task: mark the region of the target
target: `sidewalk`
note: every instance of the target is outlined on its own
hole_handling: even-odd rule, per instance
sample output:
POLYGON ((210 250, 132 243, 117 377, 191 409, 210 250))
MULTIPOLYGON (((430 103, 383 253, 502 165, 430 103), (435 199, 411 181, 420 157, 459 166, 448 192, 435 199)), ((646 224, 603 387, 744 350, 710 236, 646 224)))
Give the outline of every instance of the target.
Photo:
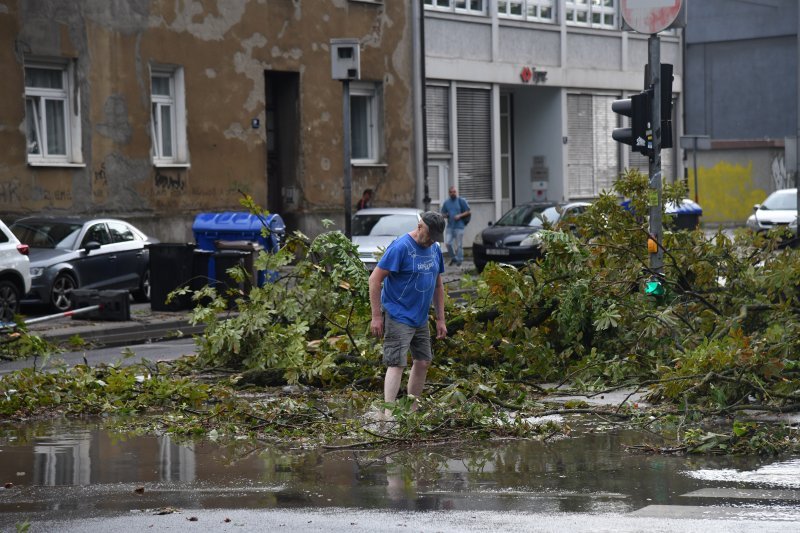
MULTIPOLYGON (((203 325, 191 326, 188 320, 189 311, 153 311, 149 303, 141 304, 131 303, 130 320, 124 321, 107 321, 65 317, 58 317, 29 325, 28 330, 54 344, 68 343, 70 339, 77 336, 86 343, 109 346, 150 342, 182 336, 190 336, 203 331, 203 325)), ((443 278, 447 290, 455 297, 460 292, 459 283, 464 274, 475 273, 475 269, 470 257, 466 257, 461 267, 447 266, 443 278)), ((23 309, 23 311, 39 311, 25 318, 34 318, 47 315, 45 311, 23 309)))
POLYGON ((131 304, 130 320, 120 321, 87 320, 79 318, 60 317, 32 324, 28 328, 30 332, 40 336, 51 343, 58 344, 66 343, 72 338, 78 336, 83 342, 108 346, 148 342, 190 335, 201 332, 204 326, 191 326, 188 321, 188 311, 168 312, 151 310, 150 304, 131 304))

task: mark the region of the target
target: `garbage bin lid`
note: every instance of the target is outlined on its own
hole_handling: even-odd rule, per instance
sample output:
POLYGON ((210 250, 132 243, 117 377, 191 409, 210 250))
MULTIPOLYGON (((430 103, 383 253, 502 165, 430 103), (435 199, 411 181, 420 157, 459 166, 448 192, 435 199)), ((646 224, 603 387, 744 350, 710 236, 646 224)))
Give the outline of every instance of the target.
POLYGON ((214 243, 215 247, 220 250, 229 250, 252 251, 262 250, 263 246, 259 242, 244 240, 229 241, 223 240, 215 240, 214 243))
POLYGON ((702 209, 700 205, 690 199, 683 198, 678 205, 674 202, 667 202, 665 205, 665 213, 670 214, 702 215, 702 209))

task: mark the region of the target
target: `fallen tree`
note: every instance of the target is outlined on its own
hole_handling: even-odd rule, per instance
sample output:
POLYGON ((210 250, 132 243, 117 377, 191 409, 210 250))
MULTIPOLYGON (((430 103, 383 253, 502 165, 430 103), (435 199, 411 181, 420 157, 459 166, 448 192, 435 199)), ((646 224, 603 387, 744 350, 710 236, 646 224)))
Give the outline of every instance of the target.
MULTIPOLYGON (((580 219, 573 231, 542 230, 543 258, 520 269, 490 263, 480 277, 463 279, 459 300, 447 299, 448 338, 433 342, 434 360, 422 413, 411 413, 407 399, 392 405, 397 423, 391 437, 376 441, 396 444, 422 438, 438 440, 475 436, 551 434, 553 430, 534 431, 529 419, 549 413, 595 415, 650 427, 656 419, 661 432, 676 440, 664 450, 729 452, 798 450, 796 431, 786 425, 779 431, 748 420, 753 411, 789 413, 800 409, 800 264, 797 250, 782 245, 782 235, 739 232, 732 238, 721 232, 709 240, 702 231, 667 231, 661 244, 665 260, 663 272, 650 270, 647 248, 647 221, 637 214, 647 213, 648 178, 633 171, 622 175, 611 193, 602 195, 580 219), (557 407, 547 401, 552 393, 563 394, 564 390, 588 396, 621 388, 646 393, 650 408, 645 412, 630 399, 609 408, 557 407), (703 424, 710 419, 726 421, 728 431, 708 433, 703 424), (643 289, 649 283, 659 282, 665 291, 651 295, 643 289), (630 199, 628 208, 621 207, 620 197, 630 199)), ((382 384, 381 345, 369 336, 368 275, 348 238, 333 230, 311 240, 296 232, 278 253, 259 256, 257 268, 275 273, 272 282, 245 292, 219 293, 210 286, 194 294, 193 323, 205 325, 205 333, 198 337, 199 355, 192 362, 191 372, 226 371, 215 376, 213 393, 186 412, 191 427, 210 428, 216 424, 285 436, 319 437, 324 445, 347 446, 334 440, 376 440, 373 430, 341 414, 383 410, 378 393, 382 384), (263 400, 264 387, 279 387, 285 398, 263 400), (230 399, 251 393, 262 400, 241 405, 230 399), (295 396, 289 408, 286 403, 286 384, 295 396), (226 314, 232 299, 238 312, 226 314), (271 410, 279 404, 286 417, 271 410), (210 401, 214 409, 200 408, 210 401)), ((678 201, 686 192, 677 185, 664 187, 664 199, 678 201)), ((174 375, 190 375, 187 367, 174 375)))

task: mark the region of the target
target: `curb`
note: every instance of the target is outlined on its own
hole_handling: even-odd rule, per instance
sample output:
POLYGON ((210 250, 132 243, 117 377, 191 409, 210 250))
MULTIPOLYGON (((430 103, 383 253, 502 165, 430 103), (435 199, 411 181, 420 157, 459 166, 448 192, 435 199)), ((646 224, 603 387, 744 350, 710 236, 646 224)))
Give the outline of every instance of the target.
POLYGON ((68 343, 70 339, 77 336, 88 343, 110 347, 128 344, 140 344, 158 341, 170 338, 181 338, 193 335, 203 331, 204 325, 192 325, 186 320, 174 320, 156 323, 141 323, 116 327, 110 326, 106 323, 100 324, 96 323, 71 327, 67 327, 51 330, 31 331, 44 339, 54 344, 68 343))

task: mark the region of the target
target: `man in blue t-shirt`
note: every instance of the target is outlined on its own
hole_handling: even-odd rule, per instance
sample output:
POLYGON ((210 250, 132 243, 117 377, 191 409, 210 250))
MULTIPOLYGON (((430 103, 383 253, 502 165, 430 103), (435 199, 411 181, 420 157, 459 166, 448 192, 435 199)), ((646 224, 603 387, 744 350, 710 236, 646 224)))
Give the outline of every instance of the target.
MULTIPOLYGON (((442 239, 445 226, 444 216, 435 212, 423 212, 419 218, 417 228, 392 242, 388 247, 369 278, 369 294, 372 313, 371 332, 375 337, 384 338, 383 361, 387 368, 384 386, 384 399, 386 403, 394 402, 399 391, 409 349, 413 360, 407 387, 409 396, 416 399, 421 394, 432 358, 428 320, 431 302, 435 309, 437 338, 444 338, 447 333, 444 311, 444 290, 441 275, 444 271, 443 257, 438 242, 442 239)), ((388 408, 385 414, 390 415, 388 408)))
POLYGON ((470 208, 466 200, 458 196, 456 188, 452 186, 449 189, 449 198, 442 204, 441 211, 447 218, 446 244, 450 260, 449 264, 459 266, 463 263, 463 237, 467 218, 470 214, 470 208))

